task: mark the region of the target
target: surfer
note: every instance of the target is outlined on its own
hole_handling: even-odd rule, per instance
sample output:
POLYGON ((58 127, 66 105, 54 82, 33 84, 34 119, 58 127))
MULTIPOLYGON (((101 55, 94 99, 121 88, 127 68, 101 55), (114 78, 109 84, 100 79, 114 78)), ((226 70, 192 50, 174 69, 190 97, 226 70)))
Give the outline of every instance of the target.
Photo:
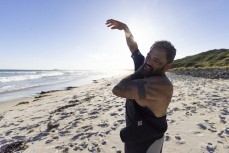
POLYGON ((168 41, 156 41, 151 47, 146 57, 146 58, 142 55, 134 38, 127 25, 117 20, 109 19, 106 23, 109 28, 114 29, 123 30, 125 34, 127 44, 132 55, 130 56, 133 58, 135 69, 134 73, 124 78, 114 87, 112 91, 115 96, 126 98, 126 127, 121 130, 120 133, 121 140, 125 143, 125 153, 158 153, 162 152, 162 148, 164 140, 164 134, 167 130, 166 111, 171 100, 173 92, 173 85, 167 77, 165 73, 171 66, 176 54, 176 50, 172 44, 168 41))

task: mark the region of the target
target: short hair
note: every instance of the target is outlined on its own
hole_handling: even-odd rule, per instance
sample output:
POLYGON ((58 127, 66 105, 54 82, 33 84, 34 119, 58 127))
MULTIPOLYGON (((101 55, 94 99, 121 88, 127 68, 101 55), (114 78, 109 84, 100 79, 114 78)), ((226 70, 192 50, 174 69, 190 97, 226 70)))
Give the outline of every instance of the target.
POLYGON ((171 43, 171 42, 164 40, 160 41, 156 41, 151 47, 150 50, 154 49, 155 48, 164 49, 166 51, 167 57, 167 61, 168 63, 172 63, 174 59, 176 54, 176 50, 172 44, 171 43))

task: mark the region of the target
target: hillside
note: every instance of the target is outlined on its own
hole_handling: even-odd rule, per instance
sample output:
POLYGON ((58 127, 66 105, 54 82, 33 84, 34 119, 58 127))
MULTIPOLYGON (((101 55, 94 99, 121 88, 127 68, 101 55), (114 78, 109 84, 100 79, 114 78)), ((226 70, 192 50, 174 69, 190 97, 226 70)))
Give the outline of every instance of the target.
POLYGON ((229 68, 229 49, 215 49, 213 50, 212 50, 200 53, 192 56, 188 56, 184 58, 176 60, 173 63, 173 69, 204 69, 208 68, 212 69, 217 68, 229 68))

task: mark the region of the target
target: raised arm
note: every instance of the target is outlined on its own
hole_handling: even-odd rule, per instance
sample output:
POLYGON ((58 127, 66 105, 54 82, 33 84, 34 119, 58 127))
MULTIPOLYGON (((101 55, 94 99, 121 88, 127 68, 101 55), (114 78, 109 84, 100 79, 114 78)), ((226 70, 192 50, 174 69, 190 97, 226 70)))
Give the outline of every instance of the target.
POLYGON ((138 49, 138 46, 134 39, 134 38, 127 25, 126 24, 116 20, 110 19, 108 21, 107 19, 106 25, 107 23, 107 27, 111 27, 111 29, 125 30, 124 31, 125 35, 127 44, 132 54, 138 49))
POLYGON ((138 46, 134 39, 134 38, 127 25, 119 21, 111 19, 108 19, 106 23, 109 28, 110 26, 112 30, 113 29, 124 30, 126 38, 126 41, 130 51, 131 51, 132 55, 131 57, 133 58, 134 63, 135 67, 135 71, 138 70, 143 63, 145 58, 144 57, 140 52, 138 49, 138 46))

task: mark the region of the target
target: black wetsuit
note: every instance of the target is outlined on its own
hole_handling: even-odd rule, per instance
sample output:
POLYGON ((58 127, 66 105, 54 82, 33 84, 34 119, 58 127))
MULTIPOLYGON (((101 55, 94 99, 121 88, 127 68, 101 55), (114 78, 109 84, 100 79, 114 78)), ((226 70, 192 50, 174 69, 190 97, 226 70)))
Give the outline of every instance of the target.
MULTIPOLYGON (((151 144, 152 144, 158 139, 162 138, 167 128, 166 116, 161 117, 157 117, 148 109, 137 104, 135 100, 131 99, 127 99, 126 102, 126 127, 121 130, 120 133, 121 140, 125 143, 125 153, 145 153, 151 144)), ((145 58, 144 57, 140 52, 141 51, 137 50, 130 56, 133 58, 135 67, 135 72, 143 63, 145 58)))

